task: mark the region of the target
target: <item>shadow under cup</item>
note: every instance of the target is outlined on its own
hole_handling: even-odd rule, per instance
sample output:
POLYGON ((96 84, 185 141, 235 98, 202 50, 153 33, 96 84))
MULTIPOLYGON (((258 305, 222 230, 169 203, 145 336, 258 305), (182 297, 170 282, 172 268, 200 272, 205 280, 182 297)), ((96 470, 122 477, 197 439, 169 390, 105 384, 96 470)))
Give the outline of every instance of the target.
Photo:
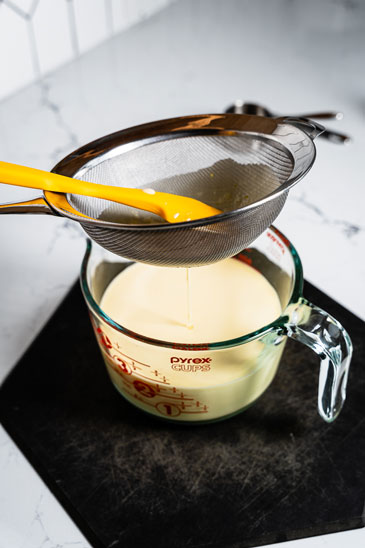
POLYGON ((347 332, 333 317, 303 298, 303 273, 300 259, 294 247, 276 228, 270 227, 248 248, 235 257, 258 270, 270 283, 278 294, 283 312, 275 321, 252 333, 231 340, 190 344, 152 339, 131 331, 113 321, 99 306, 105 290, 114 278, 133 263, 109 252, 88 240, 81 271, 81 287, 90 312, 90 317, 99 346, 112 382, 122 396, 138 408, 160 418, 185 423, 199 423, 225 419, 242 411, 254 403, 266 390, 275 376, 288 335, 307 345, 319 355, 321 361, 318 394, 318 412, 325 421, 330 422, 337 417, 345 400, 347 376, 352 354, 352 344, 347 332))

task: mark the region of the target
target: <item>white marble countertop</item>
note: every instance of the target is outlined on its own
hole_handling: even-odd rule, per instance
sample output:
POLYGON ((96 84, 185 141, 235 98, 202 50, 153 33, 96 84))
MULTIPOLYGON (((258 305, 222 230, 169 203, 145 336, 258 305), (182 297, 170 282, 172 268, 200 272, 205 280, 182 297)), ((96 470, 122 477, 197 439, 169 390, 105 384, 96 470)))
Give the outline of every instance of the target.
MULTIPOLYGON (((354 141, 348 146, 340 146, 318 139, 316 163, 309 175, 293 190, 275 225, 293 241, 302 259, 306 278, 365 320, 364 278, 365 225, 364 216, 365 188, 363 172, 365 104, 364 100, 365 4, 360 0, 287 1, 182 0, 53 73, 44 80, 23 90, 0 104, 0 147, 2 160, 47 169, 77 147, 105 134, 139 123, 179 115, 221 111, 237 98, 261 103, 278 112, 290 113, 337 109, 345 114, 343 121, 327 124, 351 135, 354 141)), ((77 225, 61 219, 39 216, 0 216, 0 300, 1 382, 52 314, 77 276, 85 245, 85 236, 77 225)), ((0 548, 21 548, 70 546, 80 548, 89 545, 4 430, 0 428, 0 548)), ((352 531, 286 543, 285 547, 302 548, 339 547, 346 543, 354 548, 365 545, 365 528, 352 531)), ((39 192, 0 185, 0 203, 36 197, 39 192)))

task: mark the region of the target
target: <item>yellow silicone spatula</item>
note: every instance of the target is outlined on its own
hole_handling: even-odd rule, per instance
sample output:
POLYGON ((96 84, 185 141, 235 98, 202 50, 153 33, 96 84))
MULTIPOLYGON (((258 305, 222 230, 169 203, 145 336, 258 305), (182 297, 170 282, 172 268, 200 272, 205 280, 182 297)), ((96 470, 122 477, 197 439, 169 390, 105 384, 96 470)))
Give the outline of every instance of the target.
POLYGON ((216 215, 222 212, 217 209, 192 198, 154 191, 153 189, 138 189, 96 184, 36 169, 5 162, 0 162, 0 183, 63 193, 70 193, 98 198, 112 201, 154 213, 171 223, 190 221, 216 215))

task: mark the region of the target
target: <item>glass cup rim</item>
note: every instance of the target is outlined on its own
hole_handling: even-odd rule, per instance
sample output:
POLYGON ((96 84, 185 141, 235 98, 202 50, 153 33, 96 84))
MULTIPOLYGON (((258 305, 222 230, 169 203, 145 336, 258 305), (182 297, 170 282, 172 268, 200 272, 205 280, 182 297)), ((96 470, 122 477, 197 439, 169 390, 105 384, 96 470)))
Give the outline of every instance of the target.
POLYGON ((298 252, 288 238, 274 226, 269 226, 265 232, 270 231, 274 232, 281 242, 289 252, 293 262, 294 268, 294 275, 292 291, 286 307, 278 318, 257 330, 242 336, 227 340, 214 342, 194 343, 183 343, 167 341, 151 338, 135 332, 119 324, 110 318, 99 306, 96 302, 93 297, 87 281, 87 269, 93 246, 92 242, 88 237, 86 249, 81 265, 80 278, 81 289, 85 300, 90 311, 100 318, 104 322, 117 331, 133 339, 149 345, 168 348, 180 351, 195 351, 218 350, 238 346, 254 340, 275 330, 280 330, 284 327, 288 317, 285 312, 290 304, 297 303, 302 294, 303 286, 303 273, 302 264, 298 252))

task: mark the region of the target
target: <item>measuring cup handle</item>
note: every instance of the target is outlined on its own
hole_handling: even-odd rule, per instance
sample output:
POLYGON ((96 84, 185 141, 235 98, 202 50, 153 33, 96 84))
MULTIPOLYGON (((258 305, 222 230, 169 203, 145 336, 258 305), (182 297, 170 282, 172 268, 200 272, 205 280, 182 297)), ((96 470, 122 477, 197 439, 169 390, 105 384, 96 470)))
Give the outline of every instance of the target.
POLYGON ((286 325, 287 335, 296 340, 303 343, 319 355, 321 360, 318 390, 318 410, 321 417, 327 422, 331 422, 337 418, 343 406, 346 396, 346 388, 349 369, 353 349, 351 340, 347 332, 337 320, 323 310, 303 298, 293 307, 290 313, 290 319, 286 325))
POLYGON ((39 198, 34 199, 23 202, 12 203, 0 204, 0 214, 17 214, 22 213, 41 214, 48 214, 55 215, 51 209, 43 198, 39 196, 39 198))

